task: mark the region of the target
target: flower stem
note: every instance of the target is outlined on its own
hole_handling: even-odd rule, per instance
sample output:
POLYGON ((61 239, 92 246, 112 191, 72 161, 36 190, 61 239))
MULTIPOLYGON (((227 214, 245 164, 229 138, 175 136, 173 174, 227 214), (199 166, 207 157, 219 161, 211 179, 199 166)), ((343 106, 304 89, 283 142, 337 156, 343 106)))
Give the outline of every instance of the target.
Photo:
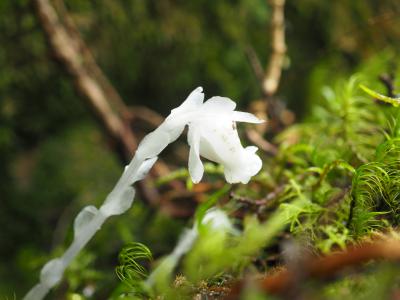
POLYGON ((137 181, 145 177, 157 159, 157 156, 146 160, 142 155, 136 155, 126 168, 115 186, 107 197, 102 206, 98 209, 93 206, 88 206, 82 209, 75 219, 74 228, 74 239, 72 243, 61 257, 50 260, 41 270, 40 281, 26 295, 23 300, 42 300, 54 286, 59 283, 65 270, 71 262, 80 252, 92 238, 109 216, 122 214, 132 206, 135 191, 132 185, 137 181))

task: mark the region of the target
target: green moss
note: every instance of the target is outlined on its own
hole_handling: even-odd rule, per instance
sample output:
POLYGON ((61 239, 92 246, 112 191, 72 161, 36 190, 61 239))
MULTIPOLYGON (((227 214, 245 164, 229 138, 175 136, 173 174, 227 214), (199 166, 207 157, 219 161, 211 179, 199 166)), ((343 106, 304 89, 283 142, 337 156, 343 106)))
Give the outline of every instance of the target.
MULTIPOLYGON (((168 299, 180 298, 186 299, 199 294, 209 296, 218 281, 227 283, 224 278, 239 278, 247 273, 257 274, 261 270, 268 273, 270 266, 278 266, 286 257, 279 249, 288 238, 307 244, 306 248, 317 253, 329 253, 335 249, 345 249, 349 243, 368 237, 374 232, 399 224, 398 212, 400 189, 400 141, 398 137, 396 108, 376 103, 359 89, 360 77, 353 76, 346 82, 341 81, 334 89, 327 87, 323 88, 325 98, 308 119, 287 129, 275 139, 279 144, 278 156, 271 158, 265 158, 266 173, 262 173, 249 185, 239 185, 232 190, 234 196, 229 202, 225 201, 226 190, 219 191, 207 202, 199 207, 196 216, 199 223, 207 208, 216 204, 223 208, 233 217, 239 210, 247 216, 233 220, 238 227, 238 235, 221 233, 205 228, 199 231, 199 237, 176 271, 186 284, 177 287, 166 277, 163 288, 157 290, 157 295, 163 295, 168 299), (277 254, 278 258, 271 262, 269 258, 277 254)), ((379 267, 377 277, 367 273, 348 277, 330 285, 317 284, 318 293, 314 291, 315 282, 305 284, 305 293, 320 298, 356 297, 360 298, 386 295, 387 289, 371 289, 379 283, 386 282, 386 287, 391 287, 386 278, 394 271, 379 267)), ((187 178, 187 173, 180 171, 160 180, 160 184, 179 178, 187 178)), ((258 298, 254 289, 247 289, 245 299, 258 298)))

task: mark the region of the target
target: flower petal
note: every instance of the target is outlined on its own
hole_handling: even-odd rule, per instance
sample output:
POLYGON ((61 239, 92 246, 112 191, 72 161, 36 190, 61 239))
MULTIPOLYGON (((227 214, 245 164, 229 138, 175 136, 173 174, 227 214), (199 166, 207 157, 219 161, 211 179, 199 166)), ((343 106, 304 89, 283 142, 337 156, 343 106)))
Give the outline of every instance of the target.
POLYGON ((204 96, 203 89, 202 87, 198 87, 190 93, 184 103, 190 104, 196 106, 203 104, 204 96))
POLYGON ((232 117, 234 121, 241 122, 253 123, 257 124, 265 122, 265 121, 258 118, 254 115, 250 113, 237 111, 234 111, 233 113, 233 117, 232 117))
POLYGON ((176 126, 176 127, 169 130, 169 143, 171 143, 178 139, 178 138, 182 133, 185 127, 185 124, 182 125, 180 124, 176 126))
POLYGON ((199 151, 200 141, 200 137, 199 130, 195 128, 189 128, 188 137, 188 142, 190 146, 189 159, 189 173, 194 183, 198 183, 201 179, 203 175, 204 171, 204 167, 200 159, 199 151))
POLYGON ((226 97, 225 97, 216 96, 211 98, 204 103, 202 107, 203 110, 209 110, 212 112, 229 112, 234 110, 236 106, 236 103, 230 99, 226 97))
POLYGON ((262 166, 262 161, 258 155, 257 156, 256 152, 258 148, 254 146, 249 146, 245 148, 247 165, 246 169, 250 176, 251 177, 255 175, 261 170, 262 166))
POLYGON ((197 87, 196 89, 192 91, 186 99, 180 106, 176 108, 171 110, 171 114, 179 114, 187 112, 191 110, 193 110, 199 107, 203 104, 204 97, 203 88, 201 87, 197 87))

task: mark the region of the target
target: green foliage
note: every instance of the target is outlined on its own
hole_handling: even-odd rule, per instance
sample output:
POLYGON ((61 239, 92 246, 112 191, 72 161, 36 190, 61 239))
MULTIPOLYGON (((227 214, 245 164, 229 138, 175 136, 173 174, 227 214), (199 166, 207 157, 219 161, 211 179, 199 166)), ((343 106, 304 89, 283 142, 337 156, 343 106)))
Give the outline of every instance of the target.
POLYGON ((136 243, 132 243, 128 245, 123 248, 119 255, 119 265, 116 269, 116 273, 118 277, 124 284, 128 285, 135 295, 140 295, 144 293, 144 289, 141 285, 143 279, 147 277, 147 272, 145 268, 138 262, 141 260, 152 260, 152 256, 151 252, 148 247, 143 244, 135 242, 136 243))
POLYGON ((68 279, 69 291, 79 291, 83 283, 104 280, 105 278, 104 274, 95 268, 94 263, 96 258, 96 254, 92 252, 87 252, 87 251, 80 254, 77 258, 71 265, 66 272, 66 276, 68 279))
POLYGON ((362 234, 367 228, 385 226, 384 218, 378 219, 375 217, 382 215, 391 219, 391 223, 395 225, 399 223, 398 207, 399 199, 400 162, 399 158, 400 145, 399 140, 396 138, 387 141, 378 147, 377 152, 377 161, 362 165, 357 170, 353 180, 354 213, 354 217, 351 220, 355 229, 356 234, 362 234))

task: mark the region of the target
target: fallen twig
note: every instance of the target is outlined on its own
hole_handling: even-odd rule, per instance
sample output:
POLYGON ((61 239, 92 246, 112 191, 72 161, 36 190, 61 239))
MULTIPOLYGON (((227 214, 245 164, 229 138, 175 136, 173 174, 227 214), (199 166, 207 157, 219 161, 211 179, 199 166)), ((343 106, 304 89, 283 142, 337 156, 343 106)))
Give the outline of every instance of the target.
MULTIPOLYGON (((306 259, 301 267, 303 280, 310 279, 325 280, 333 278, 339 272, 347 268, 361 265, 374 260, 379 260, 400 261, 400 241, 396 240, 387 240, 389 241, 365 242, 351 247, 344 251, 336 252, 326 256, 314 258, 306 259)), ((266 293, 277 295, 283 295, 289 290, 293 282, 297 279, 298 274, 289 268, 282 268, 274 273, 258 281, 259 288, 266 293)), ((242 281, 233 285, 230 294, 224 299, 238 299, 241 291, 244 286, 244 282, 242 281)))
POLYGON ((262 135, 255 130, 253 129, 250 129, 246 130, 246 135, 250 142, 251 142, 257 146, 266 153, 268 153, 274 156, 278 153, 278 148, 274 145, 262 137, 262 135))
MULTIPOLYGON (((48 0, 35 0, 34 2, 38 19, 43 29, 48 42, 57 58, 61 61, 64 67, 74 80, 75 86, 79 92, 85 98, 105 130, 118 146, 119 153, 125 161, 128 161, 137 146, 135 137, 130 129, 128 124, 113 110, 109 103, 109 99, 115 96, 116 92, 110 93, 110 83, 105 89, 104 81, 105 76, 102 76, 103 79, 101 83, 90 71, 95 64, 93 59, 90 59, 89 67, 86 59, 92 55, 87 55, 88 51, 86 47, 82 51, 84 43, 77 39, 77 33, 71 34, 63 24, 60 19, 55 10, 48 0), (81 52, 84 51, 85 55, 81 52)), ((96 68, 97 74, 101 73, 100 69, 96 68)))

